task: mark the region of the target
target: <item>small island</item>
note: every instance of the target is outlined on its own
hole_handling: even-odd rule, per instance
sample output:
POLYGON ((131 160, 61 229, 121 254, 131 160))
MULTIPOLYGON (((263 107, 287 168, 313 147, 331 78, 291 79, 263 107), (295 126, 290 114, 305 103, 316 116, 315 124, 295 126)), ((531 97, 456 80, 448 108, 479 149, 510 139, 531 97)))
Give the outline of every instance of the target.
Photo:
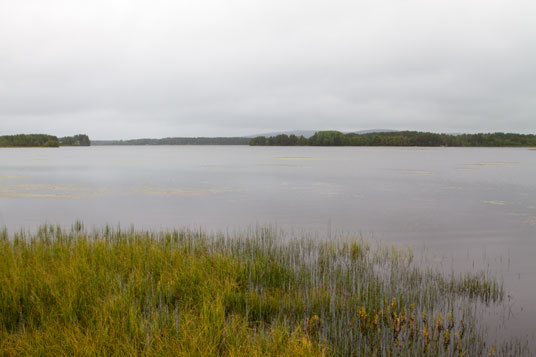
POLYGON ((0 136, 0 147, 59 147, 59 142, 58 137, 44 134, 17 134, 19 135, 4 136, 0 136))
POLYGON ((59 139, 55 136, 44 134, 20 134, 14 135, 0 136, 0 147, 42 147, 46 148, 64 146, 90 146, 91 144, 89 137, 84 134, 80 134, 70 137, 63 137, 59 139))

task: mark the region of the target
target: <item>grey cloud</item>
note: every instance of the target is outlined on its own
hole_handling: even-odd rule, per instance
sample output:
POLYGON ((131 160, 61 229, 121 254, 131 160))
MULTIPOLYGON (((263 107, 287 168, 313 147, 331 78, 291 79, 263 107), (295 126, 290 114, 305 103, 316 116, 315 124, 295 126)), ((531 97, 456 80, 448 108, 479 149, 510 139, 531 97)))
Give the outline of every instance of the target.
POLYGON ((534 132, 536 61, 536 27, 533 16, 536 5, 527 1, 452 1, 448 2, 412 1, 228 1, 204 0, 193 2, 159 1, 21 1, 0 3, 0 133, 45 131, 61 135, 84 130, 94 138, 122 138, 148 136, 215 135, 244 135, 264 131, 298 129, 334 129, 347 130, 372 128, 417 129, 437 131, 503 131, 534 132))

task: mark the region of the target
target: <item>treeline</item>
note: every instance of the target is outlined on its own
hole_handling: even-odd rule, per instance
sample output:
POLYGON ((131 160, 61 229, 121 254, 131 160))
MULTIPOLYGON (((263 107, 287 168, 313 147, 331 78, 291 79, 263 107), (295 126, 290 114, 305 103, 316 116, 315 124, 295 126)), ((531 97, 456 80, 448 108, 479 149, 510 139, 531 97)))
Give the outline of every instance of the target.
POLYGON ((256 137, 249 140, 249 145, 252 146, 305 146, 309 145, 309 140, 302 135, 298 137, 292 133, 290 136, 285 134, 279 134, 281 135, 267 137, 261 136, 256 137))
POLYGON ((84 134, 81 134, 70 137, 63 137, 59 139, 55 136, 43 134, 17 134, 19 135, 0 136, 0 147, 48 147, 71 146, 90 146, 91 142, 88 136, 84 134))
POLYGON ((63 137, 59 139, 59 145, 62 146, 90 146, 91 142, 88 136, 84 134, 79 134, 74 136, 68 137, 63 137))
POLYGON ((262 136, 250 139, 249 145, 254 146, 444 146, 467 147, 504 147, 517 146, 521 147, 536 146, 536 135, 529 134, 497 133, 464 134, 458 135, 440 134, 428 132, 409 131, 391 132, 381 132, 361 134, 351 133, 345 134, 338 131, 319 131, 308 139, 302 136, 298 137, 294 135, 289 136, 284 134, 271 137, 266 137, 262 136))
POLYGON ((41 134, 17 134, 19 135, 0 136, 0 147, 59 147, 59 141, 57 137, 49 135, 41 134))
POLYGON ((93 145, 248 145, 250 139, 241 137, 169 137, 171 138, 153 139, 140 139, 124 140, 94 141, 93 145))

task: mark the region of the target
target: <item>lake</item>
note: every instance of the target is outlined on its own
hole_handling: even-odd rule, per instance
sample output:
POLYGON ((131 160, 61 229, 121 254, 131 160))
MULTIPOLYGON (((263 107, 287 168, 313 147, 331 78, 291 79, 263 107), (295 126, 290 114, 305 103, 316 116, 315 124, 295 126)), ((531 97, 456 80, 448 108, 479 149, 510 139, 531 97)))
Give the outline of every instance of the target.
MULTIPOLYGON (((6 226, 9 230, 32 229, 45 222, 67 226, 80 219, 89 227, 107 224, 153 229, 180 227, 201 227, 208 230, 231 230, 260 225, 274 225, 290 231, 307 231, 327 238, 348 234, 363 235, 369 240, 413 246, 421 260, 447 271, 485 270, 497 275, 504 284, 508 297, 507 323, 490 326, 503 334, 533 339, 536 326, 536 152, 522 148, 293 147, 206 146, 95 146, 52 149, 0 149, 0 226, 6 226)), ((496 321, 504 318, 505 311, 497 313, 496 321)))

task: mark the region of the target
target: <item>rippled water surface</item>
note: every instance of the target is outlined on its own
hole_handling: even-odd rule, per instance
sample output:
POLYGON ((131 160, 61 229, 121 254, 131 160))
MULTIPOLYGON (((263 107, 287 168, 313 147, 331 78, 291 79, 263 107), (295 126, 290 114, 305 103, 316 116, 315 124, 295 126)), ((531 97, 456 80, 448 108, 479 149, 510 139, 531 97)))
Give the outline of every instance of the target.
POLYGON ((500 313, 512 322, 500 327, 509 335, 533 339, 536 324, 536 151, 520 148, 343 148, 212 146, 144 146, 100 147, 85 148, 33 149, 0 149, 0 224, 12 231, 22 228, 31 229, 45 222, 68 226, 80 218, 88 227, 108 224, 154 229, 184 226, 229 230, 260 224, 273 224, 286 229, 312 231, 329 236, 338 232, 350 232, 383 242, 412 245, 428 262, 444 269, 458 271, 484 269, 496 274, 503 281, 508 294, 508 311, 500 313))

